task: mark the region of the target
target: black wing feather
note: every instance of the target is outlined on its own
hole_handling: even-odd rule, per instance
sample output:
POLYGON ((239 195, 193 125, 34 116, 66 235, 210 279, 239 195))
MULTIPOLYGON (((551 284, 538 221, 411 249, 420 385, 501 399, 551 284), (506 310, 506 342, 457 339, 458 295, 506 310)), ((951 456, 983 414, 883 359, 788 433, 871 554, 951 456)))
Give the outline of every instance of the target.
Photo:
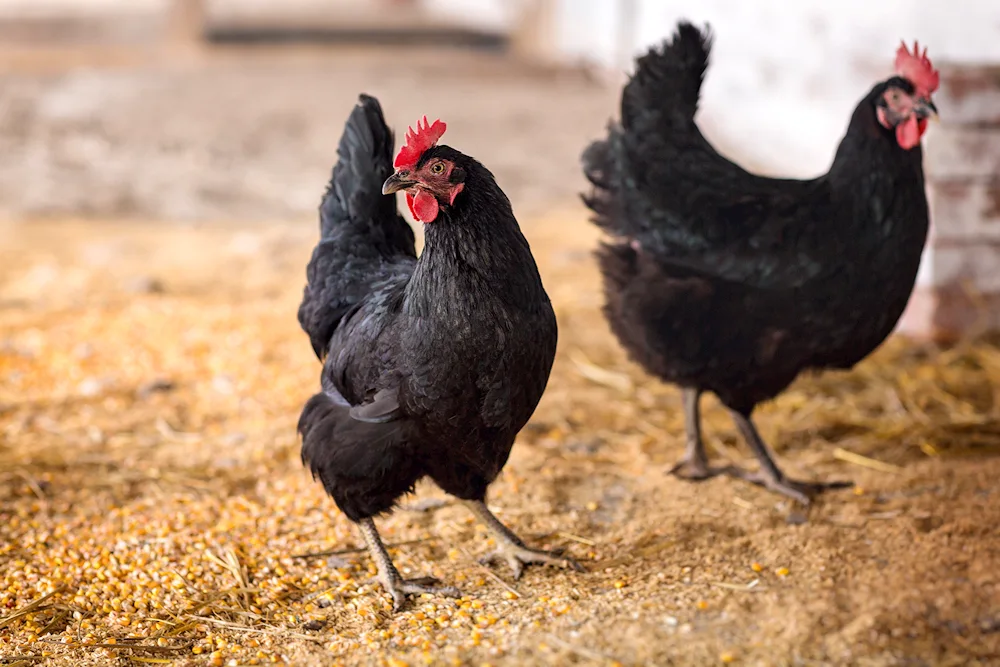
POLYGON ((754 175, 717 152, 700 131, 694 119, 711 48, 711 34, 682 21, 672 38, 639 59, 636 71, 622 92, 621 125, 611 125, 607 139, 593 143, 583 154, 584 171, 595 189, 584 201, 595 213, 594 222, 614 237, 626 239, 678 267, 762 287, 798 285, 816 277, 822 269, 813 248, 808 247, 810 212, 830 207, 830 194, 823 179, 810 180, 776 179, 754 175), (796 248, 797 256, 787 256, 788 247, 796 248))
POLYGON ((373 97, 361 95, 346 124, 338 149, 338 159, 320 207, 321 240, 315 249, 307 269, 308 281, 298 313, 299 323, 309 336, 314 351, 321 360, 326 356, 330 341, 337 327, 372 290, 374 285, 411 272, 416 256, 413 230, 398 213, 395 198, 382 195, 382 185, 393 171, 393 134, 386 125, 379 102, 373 97))

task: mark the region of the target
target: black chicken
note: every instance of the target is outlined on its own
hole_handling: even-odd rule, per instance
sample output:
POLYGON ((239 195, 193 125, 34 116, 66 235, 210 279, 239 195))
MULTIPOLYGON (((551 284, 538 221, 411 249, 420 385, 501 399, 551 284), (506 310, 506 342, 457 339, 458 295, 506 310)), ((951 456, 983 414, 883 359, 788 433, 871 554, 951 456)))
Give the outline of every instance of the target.
POLYGON ((930 99, 939 79, 925 53, 899 48, 895 63, 897 75, 874 86, 857 106, 828 174, 812 180, 772 179, 751 174, 716 152, 693 122, 712 41, 709 33, 682 21, 671 39, 641 58, 622 95, 620 125, 610 126, 607 140, 595 142, 583 154, 584 169, 594 191, 583 199, 595 214, 594 222, 612 237, 597 251, 606 293, 605 313, 615 334, 633 358, 651 372, 682 387, 687 437, 686 454, 671 472, 689 479, 704 479, 725 471, 806 503, 816 491, 849 483, 808 484, 790 479, 778 468, 750 418, 755 406, 778 395, 805 369, 848 369, 871 353, 890 334, 910 297, 928 230, 928 207, 925 193, 920 139, 936 110, 930 99), (709 468, 700 432, 699 399, 702 392, 713 391, 730 410, 736 426, 762 466, 758 472, 709 468))
POLYGON ((455 596, 459 592, 430 578, 402 580, 377 533, 373 517, 388 511, 426 475, 444 490, 464 501, 495 537, 499 549, 488 560, 504 559, 519 577, 525 563, 544 563, 580 568, 571 558, 529 548, 489 511, 484 501, 487 488, 506 463, 516 435, 528 420, 544 391, 556 351, 557 324, 528 244, 520 230, 508 200, 488 170, 476 160, 449 147, 436 145, 446 126, 439 121, 410 130, 393 166, 393 139, 376 98, 362 95, 346 124, 328 189, 320 209, 321 238, 307 269, 308 284, 297 316, 323 366, 322 392, 309 399, 297 425, 303 439, 301 458, 350 520, 358 523, 379 571, 379 579, 400 608, 407 594, 430 592, 455 596), (397 211, 393 193, 404 189, 410 210, 425 227, 425 247, 418 259, 412 230, 397 211))

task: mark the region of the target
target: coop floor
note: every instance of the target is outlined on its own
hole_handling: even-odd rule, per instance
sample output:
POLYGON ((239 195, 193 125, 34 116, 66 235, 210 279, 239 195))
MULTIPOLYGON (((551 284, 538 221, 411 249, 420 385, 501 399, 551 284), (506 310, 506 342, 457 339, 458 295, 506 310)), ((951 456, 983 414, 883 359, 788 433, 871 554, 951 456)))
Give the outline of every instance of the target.
MULTIPOLYGON (((564 547, 588 568, 585 574, 532 568, 520 581, 477 564, 489 541, 467 512, 427 485, 380 526, 399 567, 410 576, 434 575, 463 589, 461 601, 424 597, 392 616, 388 597, 368 581, 374 569, 354 529, 300 466, 295 428, 299 408, 317 386, 319 367, 294 316, 314 232, 312 223, 188 228, 67 222, 4 227, 0 278, 0 660, 30 665, 157 664, 547 664, 747 664, 958 665, 1000 662, 1000 440, 1000 349, 984 343, 937 351, 893 341, 852 373, 805 378, 759 414, 759 422, 789 470, 804 475, 854 479, 859 488, 826 496, 804 517, 771 494, 726 478, 692 486, 664 474, 683 448, 679 395, 629 365, 601 320, 598 278, 589 254, 596 239, 576 207, 525 222, 561 323, 560 348, 549 389, 489 499, 499 516, 537 546, 564 547)), ((712 401, 706 413, 708 437, 720 458, 747 459, 722 411, 712 401)))

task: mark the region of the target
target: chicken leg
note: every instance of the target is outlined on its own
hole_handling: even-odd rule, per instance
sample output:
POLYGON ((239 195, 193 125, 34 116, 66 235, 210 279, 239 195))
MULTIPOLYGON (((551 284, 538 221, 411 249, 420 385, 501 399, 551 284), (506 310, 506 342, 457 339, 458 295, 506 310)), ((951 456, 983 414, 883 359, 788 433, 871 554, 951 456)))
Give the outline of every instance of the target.
POLYGON ((694 481, 700 481, 711 478, 728 471, 728 468, 713 468, 708 465, 708 459, 701 433, 700 412, 700 390, 685 387, 682 391, 682 397, 685 420, 686 442, 685 452, 681 459, 670 469, 669 473, 679 478, 694 481))
POLYGON ((438 580, 432 577, 425 577, 414 579, 403 579, 394 565, 379 535, 373 520, 369 517, 359 521, 359 526, 370 553, 377 565, 379 582, 393 597, 393 612, 399 612, 405 603, 406 595, 433 594, 448 597, 460 597, 461 593, 457 588, 441 584, 438 580))
POLYGON ((775 463, 773 453, 761 437, 749 416, 731 409, 731 414, 740 433, 760 463, 760 469, 752 472, 733 467, 728 472, 733 475, 762 486, 772 491, 786 496, 804 505, 809 505, 813 496, 825 490, 852 487, 853 483, 849 481, 817 482, 803 482, 787 477, 775 463))
POLYGON ((483 501, 465 501, 470 510, 486 527, 496 541, 498 546, 494 552, 480 560, 485 564, 503 561, 511 568, 515 579, 519 579, 523 573, 525 564, 547 564, 582 572, 586 570, 573 559, 557 551, 550 552, 527 547, 521 539, 501 522, 488 508, 483 501))

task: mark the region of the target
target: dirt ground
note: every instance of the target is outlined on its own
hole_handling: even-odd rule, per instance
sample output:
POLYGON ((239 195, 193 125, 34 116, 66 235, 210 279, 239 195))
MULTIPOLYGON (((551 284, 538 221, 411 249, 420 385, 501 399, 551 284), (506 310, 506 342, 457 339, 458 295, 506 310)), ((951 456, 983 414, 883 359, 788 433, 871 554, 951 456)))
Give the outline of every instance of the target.
MULTIPOLYGON (((577 148, 610 109, 590 83, 534 75, 478 82, 469 68, 458 117, 448 116, 453 144, 485 160, 514 200, 560 318, 560 346, 549 389, 489 499, 499 516, 535 545, 566 548, 588 568, 585 574, 531 568, 520 581, 475 561, 489 549, 487 537, 466 512, 429 485, 379 525, 403 573, 437 576, 462 588, 462 600, 417 598, 406 612, 392 616, 355 531, 300 466, 295 428, 299 410, 318 385, 318 365, 294 317, 315 235, 314 209, 340 127, 362 73, 349 74, 329 108, 304 126, 323 129, 273 140, 254 168, 283 179, 253 216, 234 175, 197 159, 170 161, 203 141, 242 145, 243 122, 273 128, 245 109, 227 130, 224 114, 210 115, 200 129, 163 122, 176 141, 130 144, 129 117, 152 133, 158 120, 93 104, 62 139, 30 110, 42 108, 30 89, 83 74, 23 74, 16 87, 34 140, 7 129, 36 177, 64 184, 72 205, 55 200, 36 210, 16 187, 5 185, 22 215, 86 213, 91 219, 9 222, 0 228, 0 662, 10 665, 242 664, 670 665, 1000 665, 1000 347, 987 340, 941 349, 894 340, 852 372, 805 378, 759 414, 760 427, 794 475, 853 479, 858 488, 825 496, 805 514, 754 486, 724 478, 691 485, 664 474, 683 447, 679 395, 629 364, 602 321, 598 277, 590 255, 597 238, 580 207, 572 204, 577 148), (51 157, 91 118, 104 118, 119 136, 104 155, 121 169, 115 179, 51 157), (199 178, 216 178, 228 200, 198 195, 199 178), (130 176, 129 167, 170 187, 181 203, 130 176), (166 224, 166 219, 242 218, 253 222, 166 224), (472 128, 474 104, 497 123, 472 128), (551 111, 552 104, 574 106, 569 116, 551 111)), ((709 399, 705 413, 709 441, 719 457, 750 463, 724 413, 709 399)), ((404 108, 390 112, 397 126, 417 113, 416 83, 401 74, 382 93, 404 108)), ((128 93, 133 108, 167 119, 153 98, 128 93)), ((194 94, 177 103, 196 116, 213 105, 194 94)), ((212 79, 221 90, 238 90, 252 75, 212 79)), ((428 58, 443 91, 455 69, 428 58)), ((169 90, 213 89, 201 73, 169 90)), ((308 91, 323 70, 313 63, 313 76, 290 77, 308 91)), ((257 94, 254 105, 305 106, 257 94)), ((90 80, 141 75, 101 70, 90 80)), ((242 166, 245 146, 225 159, 242 166)))
MULTIPOLYGON (((0 313, 0 471, 0 609, 13 614, 52 591, 35 614, 0 620, 3 657, 30 656, 31 664, 75 665, 152 660, 181 664, 423 664, 762 664, 945 665, 1000 664, 1000 428, 994 382, 1000 375, 1000 349, 984 343, 940 352, 894 341, 851 374, 807 378, 761 413, 760 424, 792 472, 853 479, 860 488, 827 496, 802 519, 785 502, 743 483, 720 479, 693 486, 663 474, 683 446, 678 396, 626 362, 600 317, 597 276, 588 254, 595 238, 575 207, 525 223, 561 322, 560 350, 547 394, 491 495, 498 514, 537 545, 565 546, 588 567, 586 575, 533 569, 519 582, 475 563, 489 545, 469 516, 429 486, 380 526, 405 572, 436 575, 463 588, 464 600, 421 599, 395 617, 377 588, 365 582, 373 569, 365 554, 299 556, 358 547, 358 536, 300 466, 294 427, 299 408, 316 386, 318 366, 294 316, 314 229, 306 225, 187 228, 64 222, 5 228, 0 274, 4 300, 0 313), (858 466, 841 460, 838 448, 868 457, 858 466), (112 642, 153 644, 148 651, 113 648, 112 642)), ((727 456, 745 460, 730 425, 714 404, 706 413, 711 442, 727 456)))

